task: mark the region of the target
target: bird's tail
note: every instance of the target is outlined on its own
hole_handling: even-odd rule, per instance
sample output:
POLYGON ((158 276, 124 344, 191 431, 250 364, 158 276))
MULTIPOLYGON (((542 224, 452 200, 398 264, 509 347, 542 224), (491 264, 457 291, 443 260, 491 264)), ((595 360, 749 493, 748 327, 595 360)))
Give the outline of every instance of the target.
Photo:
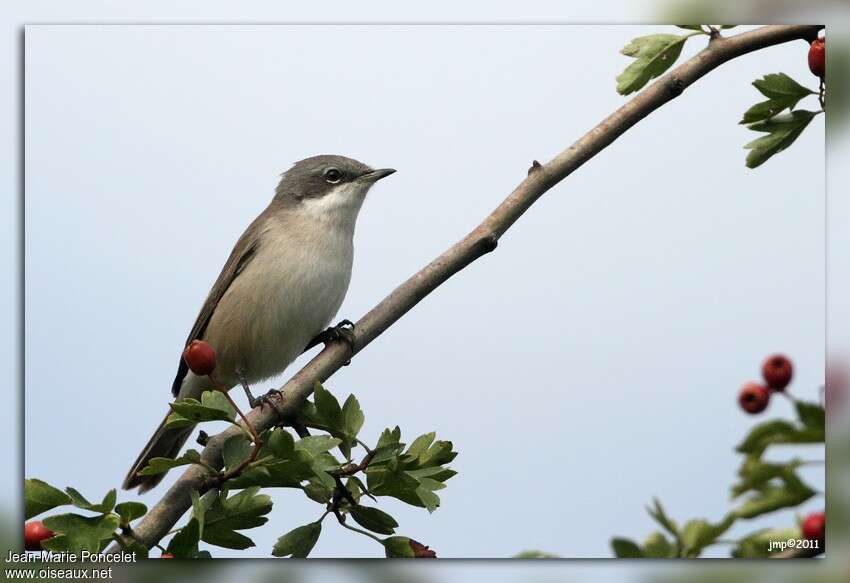
POLYGON ((129 490, 139 486, 139 495, 155 487, 164 477, 165 473, 153 475, 139 475, 140 471, 155 457, 176 458, 182 447, 194 430, 194 425, 188 427, 170 428, 165 427, 168 416, 164 419, 146 445, 131 468, 124 480, 122 487, 129 490))

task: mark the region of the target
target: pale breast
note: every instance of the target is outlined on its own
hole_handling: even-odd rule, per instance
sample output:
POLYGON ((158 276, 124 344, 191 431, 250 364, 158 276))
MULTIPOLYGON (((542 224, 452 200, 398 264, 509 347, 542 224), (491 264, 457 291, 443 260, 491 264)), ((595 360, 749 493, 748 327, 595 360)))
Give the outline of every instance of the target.
POLYGON ((237 369, 242 368, 249 381, 255 382, 278 375, 301 353, 306 345, 331 322, 342 304, 350 281, 353 255, 351 237, 344 234, 312 229, 296 232, 274 223, 263 234, 256 254, 231 285, 217 306, 205 336, 218 352, 220 375, 230 373, 235 385, 237 369))

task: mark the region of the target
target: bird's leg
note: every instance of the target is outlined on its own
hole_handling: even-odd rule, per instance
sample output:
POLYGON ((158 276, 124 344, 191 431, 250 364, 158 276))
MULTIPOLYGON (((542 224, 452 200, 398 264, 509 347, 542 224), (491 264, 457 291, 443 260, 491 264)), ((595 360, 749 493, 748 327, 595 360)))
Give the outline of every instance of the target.
POLYGON ((249 404, 252 409, 256 407, 260 400, 256 399, 253 395, 250 389, 246 376, 242 370, 238 370, 237 373, 240 383, 244 391, 249 404))
POLYGON ((253 396, 246 378, 242 371, 238 371, 239 380, 249 402, 249 406, 253 409, 268 404, 277 414, 280 419, 282 417, 282 413, 272 399, 273 396, 280 396, 281 392, 275 389, 270 390, 265 394, 258 397, 253 396))
POLYGON ((305 352, 310 349, 320 344, 327 344, 337 341, 342 341, 347 344, 352 354, 355 352, 354 323, 347 319, 345 319, 334 326, 328 328, 312 339, 304 350, 305 352))

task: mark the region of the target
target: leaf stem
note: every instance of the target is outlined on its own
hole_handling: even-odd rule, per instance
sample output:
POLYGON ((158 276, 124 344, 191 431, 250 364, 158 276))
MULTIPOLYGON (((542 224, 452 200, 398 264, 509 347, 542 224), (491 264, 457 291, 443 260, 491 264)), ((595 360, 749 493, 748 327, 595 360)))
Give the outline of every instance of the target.
POLYGON ((368 537, 374 540, 383 546, 384 544, 383 540, 373 534, 355 527, 346 524, 344 517, 339 513, 335 512, 336 517, 340 525, 345 528, 354 532, 356 532, 368 537))

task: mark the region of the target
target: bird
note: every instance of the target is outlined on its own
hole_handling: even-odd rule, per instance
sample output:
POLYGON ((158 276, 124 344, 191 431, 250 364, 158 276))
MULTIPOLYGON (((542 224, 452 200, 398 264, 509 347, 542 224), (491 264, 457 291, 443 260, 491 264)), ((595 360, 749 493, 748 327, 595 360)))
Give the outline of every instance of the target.
MULTIPOLYGON (((172 394, 176 399, 199 398, 204 391, 216 388, 227 390, 241 384, 252 401, 248 385, 278 376, 306 349, 318 343, 336 328, 328 328, 342 304, 350 283, 353 261, 353 239, 356 221, 367 194, 377 181, 395 172, 392 168, 375 169, 350 157, 324 154, 300 160, 283 173, 271 201, 240 236, 201 308, 186 341, 202 340, 212 347, 216 354, 215 387, 209 377, 195 375, 181 356, 172 386, 172 394)), ((167 414, 126 475, 122 488, 131 490, 137 487, 140 494, 155 487, 166 474, 140 475, 140 471, 155 457, 176 458, 195 426, 166 428, 167 414)))

